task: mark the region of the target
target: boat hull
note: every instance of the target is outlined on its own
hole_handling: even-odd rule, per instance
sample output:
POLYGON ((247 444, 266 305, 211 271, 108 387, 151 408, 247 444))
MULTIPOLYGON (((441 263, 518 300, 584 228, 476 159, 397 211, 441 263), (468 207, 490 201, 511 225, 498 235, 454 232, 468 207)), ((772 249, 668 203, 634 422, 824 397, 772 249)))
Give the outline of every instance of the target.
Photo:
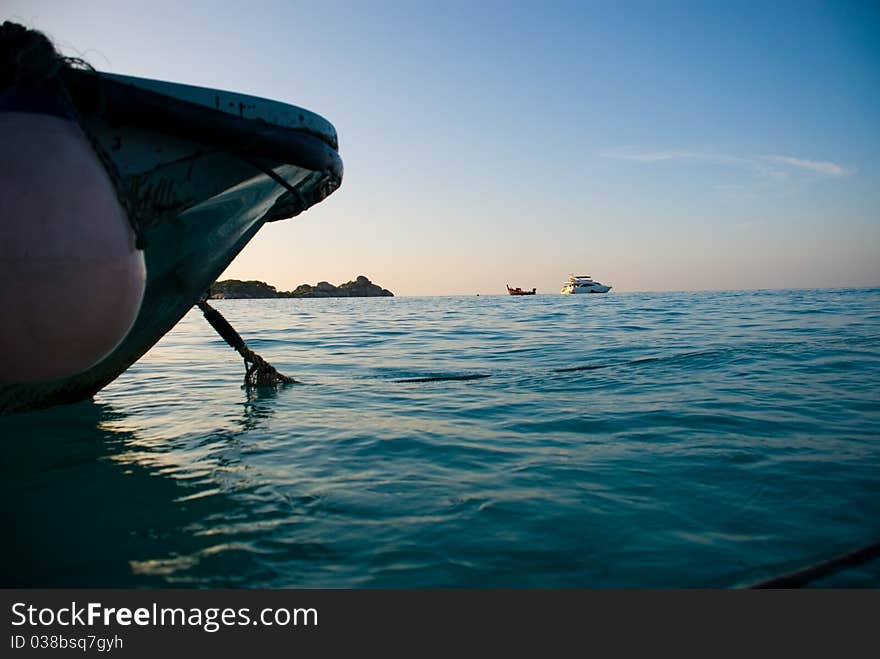
POLYGON ((143 355, 183 317, 264 224, 264 217, 279 195, 279 184, 265 176, 257 176, 180 214, 175 222, 164 222, 145 231, 148 247, 145 251, 147 283, 139 314, 125 339, 111 354, 83 373, 51 382, 13 384, 0 387, 0 413, 5 414, 78 401, 92 396, 116 378, 143 355))
POLYGON ((573 287, 567 286, 562 288, 561 293, 566 294, 596 294, 607 293, 611 288, 610 286, 602 285, 596 285, 589 288, 579 287, 573 287))
POLYGON ((519 287, 511 288, 508 284, 507 289, 509 295, 513 296, 536 295, 536 290, 534 287, 530 290, 524 290, 519 287))
MULTIPOLYGON (((48 382, 0 384, 0 415, 79 401, 93 396, 141 357, 185 315, 265 223, 295 216, 332 193, 341 183, 341 160, 328 142, 335 141, 335 130, 316 125, 313 114, 303 111, 294 115, 311 121, 304 136, 284 126, 274 143, 265 119, 257 116, 253 122, 266 146, 261 153, 239 153, 203 139, 194 139, 140 121, 137 117, 123 121, 108 119, 107 115, 84 115, 82 122, 99 147, 111 156, 117 182, 128 197, 130 213, 135 213, 146 266, 146 284, 141 306, 130 332, 110 354, 82 373, 48 382), (307 142, 313 153, 298 159, 299 140, 307 142), (314 135, 319 128, 330 134, 318 139, 314 135)), ((182 109, 198 119, 207 113, 223 113, 185 102, 182 109)), ((247 118, 220 116, 220 122, 237 121, 231 128, 247 136, 247 118)), ((149 91, 156 103, 166 109, 174 97, 149 91)), ((250 99, 249 112, 260 99, 250 99)), ((279 104, 267 100, 276 113, 279 104)))

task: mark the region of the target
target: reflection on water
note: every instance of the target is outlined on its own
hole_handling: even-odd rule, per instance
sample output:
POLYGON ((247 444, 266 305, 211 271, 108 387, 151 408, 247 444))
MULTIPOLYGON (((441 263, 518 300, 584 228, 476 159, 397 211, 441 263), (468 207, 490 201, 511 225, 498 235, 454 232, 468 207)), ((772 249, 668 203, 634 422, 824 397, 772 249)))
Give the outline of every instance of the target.
MULTIPOLYGON (((306 384, 249 392, 241 388, 243 364, 197 313, 190 314, 150 352, 91 402, 1 418, 3 551, 0 584, 14 586, 360 587, 727 587, 746 584, 867 544, 880 535, 880 406, 880 290, 620 295, 586 300, 563 296, 455 298, 226 301, 219 305, 255 351, 306 384)), ((821 585, 880 586, 877 561, 821 585)))
POLYGON ((3 435, 14 440, 5 442, 2 475, 4 528, 13 530, 3 548, 3 582, 10 585, 44 586, 135 585, 129 561, 162 551, 160 526, 181 522, 181 514, 171 503, 181 490, 173 480, 156 478, 135 462, 125 466, 114 461, 114 457, 124 455, 129 434, 104 428, 105 423, 113 424, 115 415, 108 406, 85 403, 1 419, 3 435), (143 502, 150 501, 150 514, 146 516, 143 502))
POLYGON ((210 460, 200 461, 197 469, 190 469, 192 454, 178 455, 139 438, 124 415, 108 404, 89 402, 0 419, 3 436, 21 440, 6 442, 2 464, 3 528, 11 531, 3 545, 1 584, 10 586, 49 587, 109 586, 116 587, 174 585, 174 574, 187 574, 185 585, 211 584, 210 574, 226 574, 225 584, 234 585, 242 567, 248 581, 259 577, 260 566, 248 565, 249 546, 224 541, 224 526, 260 516, 249 508, 249 501, 229 495, 237 490, 260 489, 248 480, 248 471, 241 463, 241 437, 271 416, 274 389, 246 393, 238 428, 214 436, 210 460), (198 576, 206 564, 204 580, 198 576))

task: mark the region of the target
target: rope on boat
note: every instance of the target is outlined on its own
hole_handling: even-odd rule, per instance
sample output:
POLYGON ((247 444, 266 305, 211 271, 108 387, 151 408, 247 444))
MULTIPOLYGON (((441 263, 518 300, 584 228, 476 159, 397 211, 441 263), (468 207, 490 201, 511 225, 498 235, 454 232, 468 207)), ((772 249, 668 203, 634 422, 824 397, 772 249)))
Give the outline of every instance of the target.
POLYGON ((832 575, 845 569, 855 567, 880 557, 880 542, 875 543, 859 549, 790 573, 771 578, 749 586, 748 589, 797 588, 806 586, 810 583, 821 578, 832 575))
POLYGON ((280 373, 259 355, 248 348, 241 336, 223 316, 215 309, 209 305, 206 299, 201 299, 197 305, 205 317, 218 334, 233 348, 240 354, 244 361, 245 368, 244 387, 257 387, 276 386, 280 384, 291 384, 298 383, 295 379, 280 373))

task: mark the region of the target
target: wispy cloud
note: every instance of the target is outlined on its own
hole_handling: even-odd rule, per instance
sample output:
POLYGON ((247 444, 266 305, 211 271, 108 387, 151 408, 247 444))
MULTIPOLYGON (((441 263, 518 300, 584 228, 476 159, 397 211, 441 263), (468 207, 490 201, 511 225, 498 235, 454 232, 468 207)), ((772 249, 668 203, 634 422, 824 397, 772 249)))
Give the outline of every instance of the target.
POLYGON ((755 156, 736 156, 722 153, 679 150, 642 151, 632 148, 623 148, 601 152, 602 157, 645 163, 688 160, 711 163, 736 165, 757 171, 770 178, 781 181, 788 179, 788 174, 781 166, 830 177, 842 177, 850 175, 855 171, 833 162, 807 159, 781 155, 755 156))
POLYGON ((693 151, 681 150, 641 151, 630 148, 608 150, 601 153, 603 157, 648 163, 678 160, 696 160, 729 163, 742 161, 743 159, 723 154, 693 151))
POLYGON ((804 159, 787 156, 772 155, 774 156, 765 156, 766 160, 786 165, 815 173, 833 177, 841 177, 850 175, 853 171, 838 164, 828 161, 821 161, 804 159))
POLYGON ((645 152, 636 152, 629 150, 620 150, 602 153, 606 157, 643 162, 655 162, 673 160, 690 159, 699 158, 701 154, 685 151, 667 151, 645 152))

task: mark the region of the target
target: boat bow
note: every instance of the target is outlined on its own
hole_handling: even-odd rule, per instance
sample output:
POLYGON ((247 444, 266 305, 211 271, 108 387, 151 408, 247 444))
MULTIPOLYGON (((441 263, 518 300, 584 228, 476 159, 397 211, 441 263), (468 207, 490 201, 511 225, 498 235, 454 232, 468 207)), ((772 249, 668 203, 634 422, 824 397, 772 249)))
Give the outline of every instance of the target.
POLYGON ((343 172, 335 128, 323 118, 299 107, 233 92, 71 68, 60 73, 80 124, 108 172, 144 252, 147 275, 146 288, 140 310, 129 334, 111 354, 84 372, 52 382, 0 384, 0 414, 77 401, 95 394, 137 360, 181 319, 265 223, 296 216, 334 192, 341 184, 343 172))

